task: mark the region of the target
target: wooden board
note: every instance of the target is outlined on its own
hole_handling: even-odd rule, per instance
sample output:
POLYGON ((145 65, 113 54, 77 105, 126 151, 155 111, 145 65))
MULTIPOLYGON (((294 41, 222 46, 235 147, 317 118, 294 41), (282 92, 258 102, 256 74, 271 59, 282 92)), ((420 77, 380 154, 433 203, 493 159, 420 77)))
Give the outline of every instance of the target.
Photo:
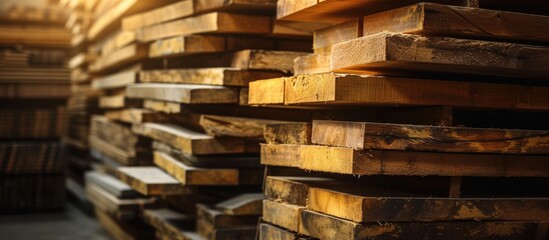
POLYGON ((133 220, 137 218, 140 210, 146 207, 153 207, 156 200, 153 198, 148 198, 120 199, 106 191, 97 185, 88 181, 86 184, 86 191, 88 199, 92 202, 95 207, 107 213, 117 219, 124 220, 133 220))
POLYGON ((203 155, 194 155, 186 153, 178 149, 161 142, 155 141, 153 144, 153 149, 166 153, 187 165, 198 167, 211 168, 209 167, 222 168, 254 168, 259 169, 261 165, 259 163, 259 156, 248 156, 246 155, 242 156, 212 155, 213 156, 203 155))
POLYGON ((255 80, 272 78, 283 77, 285 74, 274 71, 246 70, 234 68, 197 68, 195 69, 181 69, 159 70, 154 70, 142 71, 139 73, 140 81, 146 83, 171 83, 194 84, 202 84, 213 85, 230 86, 247 87, 250 82, 255 80))
POLYGON ((165 153, 156 151, 154 153, 154 163, 158 166, 163 169, 184 185, 188 186, 192 185, 207 186, 211 185, 215 186, 230 185, 239 185, 239 171, 235 169, 207 168, 200 168, 187 165, 179 161, 165 153))
POLYGON ((312 130, 312 142, 316 144, 340 147, 346 147, 358 149, 412 150, 419 151, 458 152, 492 153, 507 154, 549 154, 549 131, 539 130, 484 129, 478 128, 454 127, 447 127, 412 125, 388 124, 361 122, 350 122, 314 120, 312 130))
POLYGON ((330 69, 337 72, 354 72, 364 74, 385 74, 393 72, 420 72, 443 73, 470 74, 499 77, 512 77, 524 79, 533 79, 542 80, 549 76, 545 60, 549 52, 549 48, 511 43, 492 42, 476 40, 467 40, 451 38, 425 37, 415 35, 385 32, 360 38, 333 46, 331 50, 330 61, 330 69))
POLYGON ((129 0, 125 1, 121 1, 116 4, 109 9, 104 9, 104 11, 95 11, 102 14, 96 18, 93 24, 88 31, 87 36, 91 41, 95 41, 111 32, 118 27, 121 23, 122 18, 141 12, 148 9, 165 5, 175 1, 173 0, 163 0, 150 2, 150 1, 129 0))
POLYGON ((345 174, 366 175, 407 175, 424 176, 428 175, 449 176, 532 176, 546 177, 549 166, 544 156, 538 156, 485 154, 445 153, 423 152, 376 150, 356 150, 349 148, 306 145, 267 145, 262 145, 261 163, 266 165, 297 167, 307 170, 345 174))
POLYGON ((260 216, 254 215, 245 216, 247 215, 238 216, 225 214, 202 204, 197 204, 197 232, 202 236, 208 239, 246 239, 253 240, 256 234, 256 226, 260 216))
POLYGON ((297 122, 295 123, 274 123, 265 125, 263 129, 263 134, 265 141, 269 144, 293 144, 304 145, 311 144, 311 140, 312 124, 305 122, 297 122))
POLYGON ((264 192, 265 198, 276 202, 280 202, 298 206, 306 207, 308 199, 309 191, 309 187, 317 185, 320 183, 333 181, 327 178, 309 177, 300 177, 278 176, 267 176, 265 181, 264 192))
POLYGON ((250 83, 249 104, 286 104, 290 105, 297 104, 325 105, 329 104, 338 105, 364 105, 381 106, 386 105, 423 106, 427 105, 434 106, 442 105, 449 106, 473 108, 522 109, 540 110, 549 108, 549 102, 545 96, 549 93, 549 88, 505 84, 434 80, 390 77, 382 77, 351 75, 329 73, 254 81, 250 83))
POLYGON ((370 35, 385 31, 403 33, 433 36, 443 36, 461 38, 486 39, 499 40, 509 42, 549 42, 549 35, 546 30, 546 26, 549 25, 549 17, 545 16, 510 12, 454 6, 450 6, 432 3, 420 3, 414 5, 370 15, 364 17, 364 23, 369 23, 363 25, 363 32, 364 36, 370 35))
POLYGON ((262 207, 263 193, 250 193, 248 194, 243 194, 238 196, 219 203, 215 205, 216 209, 217 209, 227 214, 234 215, 262 215, 262 207))
POLYGON ((137 32, 138 39, 143 42, 148 42, 164 38, 180 35, 188 35, 202 33, 238 34, 267 34, 271 32, 271 17, 235 14, 231 13, 213 12, 187 18, 140 29, 137 32))
POLYGON ((182 1, 178 1, 174 3, 147 11, 129 16, 123 19, 121 23, 122 29, 127 31, 134 30, 161 23, 183 17, 193 14, 193 0, 184 0, 182 1))
POLYGON ((344 42, 358 38, 363 36, 363 23, 362 18, 358 18, 350 20, 344 22, 321 29, 314 32, 313 41, 313 50, 314 48, 316 53, 319 49, 328 48, 338 43, 344 42))
POLYGON ((159 209, 148 209, 144 210, 142 215, 144 221, 153 227, 158 231, 170 238, 167 239, 184 240, 196 240, 201 239, 197 234, 192 232, 194 228, 195 223, 195 219, 191 215, 183 214, 173 210, 166 208, 161 208, 159 209))
POLYGON ((164 114, 155 112, 150 110, 137 108, 126 108, 128 109, 113 110, 105 111, 104 116, 108 119, 118 121, 131 124, 138 124, 146 122, 166 122, 170 121, 170 117, 164 114))
POLYGON ((158 168, 154 167, 120 167, 116 169, 116 176, 123 182, 129 185, 137 191, 145 195, 172 195, 183 194, 187 191, 178 181, 158 168))
MULTIPOLYGON (((317 22, 329 24, 336 24, 344 21, 382 11, 400 7, 416 2, 422 2, 418 0, 402 1, 362 1, 350 0, 346 1, 330 0, 309 0, 296 2, 292 0, 282 0, 277 2, 277 20, 292 21, 317 22)), ((427 2, 436 2, 445 4, 460 5, 467 4, 468 1, 458 0, 430 0, 427 2)))
POLYGON ((237 137, 259 139, 263 140, 263 131, 265 125, 279 123, 284 123, 284 122, 265 119, 242 118, 234 117, 230 117, 218 115, 200 115, 200 119, 199 123, 204 129, 207 134, 211 136, 220 137, 237 137))
POLYGON ((308 239, 303 237, 303 238, 299 237, 294 233, 282 228, 269 224, 265 223, 261 223, 259 226, 259 240, 269 240, 273 239, 284 240, 289 240, 308 239))
POLYGON ((109 55, 99 57, 98 59, 89 66, 89 71, 93 73, 106 73, 114 71, 132 64, 147 57, 148 46, 144 45, 135 44, 131 44, 114 52, 109 55))
POLYGON ((115 161, 119 164, 126 165, 126 166, 133 165, 150 165, 152 161, 151 157, 151 153, 146 151, 130 152, 126 150, 113 145, 112 143, 94 136, 89 136, 89 146, 91 150, 97 151, 101 154, 115 161))
POLYGON ((100 187, 105 191, 117 198, 121 199, 137 197, 141 195, 133 189, 128 185, 113 177, 107 174, 94 171, 86 172, 85 176, 86 182, 90 182, 100 187))
POLYGON ((305 210, 305 207, 302 207, 285 203, 281 203, 268 200, 263 200, 263 215, 262 219, 267 222, 278 226, 282 227, 291 231, 298 232, 300 225, 300 215, 301 211, 305 210))
POLYGON ((107 56, 120 49, 136 41, 136 35, 134 31, 118 31, 116 34, 111 37, 107 39, 101 44, 101 48, 100 51, 102 56, 107 56))
POLYGON ((142 67, 138 65, 135 65, 112 74, 106 75, 99 77, 93 79, 92 86, 95 89, 112 89, 124 87, 131 84, 138 82, 138 72, 142 67))
POLYGON ((102 109, 110 109, 131 108, 138 108, 143 106, 142 100, 138 99, 127 99, 125 93, 124 92, 117 94, 113 95, 101 96, 99 99, 99 107, 102 109))
POLYGON ((180 150, 184 153, 201 155, 208 154, 245 153, 244 141, 242 139, 234 138, 225 138, 217 139, 202 133, 200 133, 171 124, 145 123, 138 125, 134 125, 132 130, 136 133, 168 144, 171 146, 180 150))
POLYGON ((101 225, 114 239, 121 240, 129 240, 152 239, 154 236, 154 230, 147 225, 141 222, 129 221, 120 221, 115 219, 106 213, 98 209, 95 209, 95 215, 97 219, 101 225))
POLYGON ((167 84, 145 83, 129 86, 126 90, 127 97, 132 98, 150 99, 175 102, 191 104, 220 103, 238 103, 238 93, 237 89, 218 86, 187 84, 167 84))
POLYGON ((406 197, 407 193, 397 194, 387 193, 386 189, 367 186, 358 186, 348 183, 348 185, 332 187, 322 185, 309 188, 307 209, 356 222, 404 222, 425 221, 429 222, 444 221, 462 221, 467 220, 471 221, 534 220, 546 220, 549 212, 548 198, 525 198, 521 199, 513 198, 448 198, 426 197, 406 197))
POLYGON ((192 55, 166 59, 167 64, 166 65, 167 68, 199 68, 222 67, 227 67, 236 68, 244 70, 271 70, 280 71, 285 73, 289 73, 293 72, 294 59, 298 57, 307 54, 302 52, 288 51, 253 50, 249 49, 235 52, 192 55))
POLYGON ((387 239, 417 238, 442 239, 492 239, 496 238, 509 239, 514 239, 535 238, 540 236, 545 237, 547 234, 547 225, 543 222, 508 221, 492 222, 478 222, 474 221, 456 222, 439 222, 429 223, 413 222, 391 223, 379 224, 378 222, 362 224, 322 214, 307 210, 301 211, 301 223, 298 233, 321 239, 367 239, 373 237, 387 239), (492 231, 495 227, 498 231, 492 231))
POLYGON ((293 70, 295 75, 302 75, 320 73, 325 73, 330 72, 330 51, 323 51, 325 52, 320 52, 298 57, 294 61, 294 65, 293 70))
POLYGON ((12 46, 16 44, 20 44, 29 47, 61 48, 66 48, 70 46, 70 33, 61 27, 48 27, 38 26, 34 27, 28 26, 0 26, 0 32, 4 33, 0 37, 0 46, 12 46))

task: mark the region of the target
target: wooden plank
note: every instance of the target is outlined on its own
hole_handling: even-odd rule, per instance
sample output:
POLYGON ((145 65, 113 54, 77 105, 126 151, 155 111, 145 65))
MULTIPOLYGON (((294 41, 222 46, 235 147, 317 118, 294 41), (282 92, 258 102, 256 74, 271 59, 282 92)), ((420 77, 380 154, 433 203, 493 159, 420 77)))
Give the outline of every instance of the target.
POLYGON ((95 89, 111 89, 124 87, 131 84, 138 82, 138 72, 142 67, 139 65, 135 65, 128 68, 118 71, 115 73, 94 78, 91 86, 95 89))
POLYGON ((136 35, 134 31, 118 31, 116 34, 111 37, 110 37, 101 44, 101 47, 100 51, 102 56, 107 56, 127 45, 136 41, 136 35))
POLYGON ((132 98, 150 99, 167 101, 191 104, 220 103, 238 103, 238 93, 237 89, 218 86, 205 85, 185 84, 168 84, 146 83, 129 86, 126 90, 127 97, 132 98))
POLYGON ((333 180, 327 178, 309 177, 299 177, 277 176, 267 176, 265 183, 264 190, 265 198, 277 202, 281 202, 303 207, 307 206, 308 197, 309 191, 309 186, 314 186, 324 182, 329 182, 333 180))
POLYGON ((155 8, 151 10, 129 16, 123 19, 121 23, 122 29, 127 31, 134 30, 176 19, 187 16, 191 15, 193 12, 193 0, 183 0, 167 5, 163 7, 155 8))
POLYGON ((99 99, 99 107, 102 109, 115 109, 135 107, 142 107, 143 105, 142 100, 138 99, 127 99, 125 93, 124 92, 117 94, 113 95, 101 96, 99 99))
MULTIPOLYGON (((251 104, 268 104, 272 102, 269 98, 261 98, 266 94, 281 94, 272 92, 281 90, 268 88, 270 81, 277 82, 285 81, 284 104, 351 104, 381 106, 386 105, 399 105, 412 106, 439 105, 474 108, 525 109, 547 109, 549 105, 546 96, 549 92, 549 88, 545 87, 520 86, 507 84, 485 83, 404 78, 364 76, 327 73, 293 77, 281 79, 265 80, 250 83, 250 96, 249 100, 251 104)), ((276 103, 282 103, 279 99, 276 103)))
POLYGON ((419 151, 462 152, 516 154, 549 154, 549 131, 539 130, 523 130, 453 127, 424 126, 420 125, 385 124, 362 122, 350 122, 314 120, 312 130, 312 142, 316 144, 340 147, 346 147, 358 149, 414 150, 419 151))
POLYGON ((104 212, 98 209, 95 209, 95 215, 97 219, 103 228, 113 237, 118 240, 129 240, 150 239, 154 238, 154 230, 147 225, 141 222, 137 222, 119 221, 114 219, 110 216, 104 212))
POLYGON ((549 199, 541 198, 526 198, 522 199, 510 198, 468 198, 404 197, 404 194, 389 194, 380 189, 371 188, 366 186, 354 186, 348 183, 348 186, 327 187, 323 186, 309 188, 308 203, 307 208, 310 210, 357 222, 374 222, 379 221, 384 222, 435 221, 442 221, 467 220, 472 221, 505 220, 545 220, 549 210, 546 206, 549 199))
POLYGON ((131 188, 131 187, 115 178, 107 174, 93 171, 91 172, 87 172, 85 175, 86 182, 92 182, 117 198, 121 199, 128 198, 132 198, 141 195, 131 188))
MULTIPOLYGON (((320 23, 334 24, 355 18, 386 10, 397 8, 416 2, 422 2, 418 0, 402 1, 364 1, 350 0, 346 1, 330 0, 306 0, 302 1, 284 0, 277 1, 277 19, 287 21, 322 22, 320 23)), ((459 5, 467 4, 468 1, 458 0, 429 0, 426 2, 436 2, 444 4, 459 5)))
POLYGON ((320 73, 325 73, 330 72, 330 52, 329 51, 325 52, 320 52, 298 57, 294 61, 294 66, 293 70, 295 75, 302 75, 320 73))
POLYGON ((145 198, 123 199, 119 199, 109 193, 100 187, 94 184, 87 182, 86 185, 86 189, 87 197, 93 204, 96 208, 100 209, 105 212, 117 219, 124 220, 133 220, 137 218, 138 212, 141 208, 150 207, 154 206, 156 200, 153 198, 145 198))
POLYGON ((267 222, 284 228, 296 232, 298 232, 300 224, 300 215, 301 211, 305 210, 305 207, 298 206, 284 203, 280 203, 268 200, 263 200, 263 220, 267 222))
POLYGON ((157 25, 144 28, 137 31, 138 39, 143 42, 148 42, 164 38, 171 37, 178 35, 188 35, 202 33, 240 34, 268 34, 271 30, 271 17, 235 14, 231 13, 213 12, 187 18, 157 25))
POLYGON ((202 236, 208 239, 246 239, 253 240, 256 234, 256 226, 260 216, 254 215, 248 215, 250 216, 243 215, 239 216, 226 214, 202 204, 197 204, 197 232, 202 236))
POLYGON ((291 144, 306 145, 311 144, 311 140, 312 124, 305 122, 298 122, 296 123, 274 123, 265 125, 263 129, 263 134, 265 141, 269 144, 291 144))
POLYGON ((170 121, 170 117, 164 114, 159 113, 149 110, 145 109, 133 108, 125 108, 127 109, 113 110, 105 111, 104 115, 107 119, 133 124, 138 124, 146 122, 166 122, 170 121))
POLYGON ((259 240, 269 240, 273 239, 282 240, 292 240, 303 239, 295 234, 285 229, 269 224, 265 223, 261 223, 259 226, 259 240))
POLYGON ((276 78, 275 79, 271 79, 254 81, 249 83, 248 104, 254 105, 259 104, 280 104, 284 103, 285 78, 276 78), (269 91, 265 91, 264 89, 270 89, 269 91))
POLYGON ((197 68, 195 69, 180 69, 158 70, 152 70, 142 71, 139 73, 140 81, 146 83, 172 83, 195 84, 220 85, 223 86, 235 86, 244 87, 248 86, 249 82, 260 79, 283 77, 283 73, 273 71, 251 70, 246 70, 234 68, 197 68))
POLYGON ((192 232, 194 228, 195 223, 195 219, 191 215, 183 214, 167 208, 161 208, 159 209, 145 209, 142 215, 144 221, 156 229, 157 231, 162 233, 171 239, 178 240, 195 240, 202 239, 197 234, 192 232))
POLYGON ((263 139, 263 132, 264 126, 269 125, 267 124, 285 123, 281 121, 278 121, 263 119, 243 118, 223 116, 219 115, 201 115, 199 124, 203 127, 206 133, 211 136, 220 137, 239 137, 246 138, 263 139))
POLYGON ((210 156, 204 155, 194 155, 185 153, 178 149, 161 142, 155 141, 153 144, 153 149, 166 153, 180 161, 186 164, 191 166, 209 168, 209 167, 224 168, 260 168, 259 157, 255 156, 237 156, 215 155, 210 156))
POLYGON ((364 17, 364 22, 368 23, 363 26, 363 32, 365 36, 374 34, 385 31, 403 33, 433 36, 445 36, 449 37, 483 39, 500 40, 508 42, 545 42, 549 41, 549 35, 545 30, 547 25, 549 25, 549 17, 545 16, 465 7, 443 5, 434 3, 421 3, 370 15, 364 17))
POLYGON ((239 171, 235 169, 207 168, 198 168, 187 165, 177 160, 165 153, 154 151, 154 163, 167 172, 184 185, 188 186, 191 185, 206 186, 211 185, 215 186, 228 185, 239 185, 239 171))
POLYGON ((200 13, 214 11, 218 11, 237 12, 257 14, 259 13, 263 14, 272 13, 276 10, 276 0, 263 0, 259 1, 255 0, 194 0, 194 13, 200 13))
POLYGON ((119 69, 132 64, 147 57, 148 48, 149 47, 145 45, 131 44, 118 50, 109 55, 99 57, 98 59, 89 66, 89 71, 96 74, 112 72, 119 69))
POLYGON ((150 165, 152 161, 150 152, 145 152, 141 151, 133 153, 115 146, 110 142, 108 142, 95 136, 89 136, 89 148, 98 151, 102 154, 123 165, 150 165))
POLYGON ((301 167, 302 163, 301 159, 301 149, 302 145, 290 145, 292 144, 282 145, 285 147, 281 147, 281 145, 269 144, 261 144, 261 158, 260 160, 263 165, 275 166, 288 167, 301 167))
POLYGON ((170 3, 175 0, 163 0, 151 2, 147 1, 131 0, 126 1, 122 1, 117 4, 111 8, 100 12, 101 13, 100 17, 98 16, 88 31, 87 36, 91 41, 95 41, 100 38, 104 36, 118 27, 124 17, 137 13, 144 11, 144 10, 165 5, 170 3))
POLYGON ((238 196, 219 203, 215 205, 215 208, 227 214, 234 215, 262 215, 262 207, 263 193, 250 193, 248 194, 243 194, 238 196))
POLYGON ((544 47, 507 43, 457 39, 453 38, 425 37, 415 35, 385 32, 360 38, 333 46, 331 50, 330 63, 330 69, 337 72, 357 72, 363 74, 375 74, 395 72, 396 68, 400 72, 412 71, 442 73, 473 74, 477 75, 501 77, 513 77, 525 79, 537 79, 541 80, 549 76, 545 60, 549 52, 549 48, 544 47), (511 53, 508 49, 514 49, 511 53), (420 52, 425 54, 415 54, 420 52))
POLYGON ((146 123, 138 125, 134 125, 132 129, 135 133, 146 136, 155 140, 161 141, 170 145, 171 146, 180 150, 184 153, 201 155, 206 154, 244 153, 245 151, 243 139, 233 138, 227 138, 217 139, 210 136, 187 129, 171 124, 146 123))
POLYGON ((187 191, 178 181, 158 168, 154 167, 120 167, 116 169, 116 176, 123 182, 129 185, 137 191, 145 195, 172 195, 183 194, 187 191))
POLYGON ((54 27, 56 28, 39 26, 35 27, 27 26, 4 26, 0 26, 0 32, 4 33, 0 37, 0 46, 12 46, 15 44, 20 44, 29 47, 60 48, 66 48, 70 46, 70 33, 61 27, 54 27))
MULTIPOLYGON (((286 146, 292 150, 299 146, 300 157, 295 164, 302 169, 345 174, 368 175, 374 174, 391 175, 409 175, 424 176, 428 175, 451 176, 547 176, 548 163, 544 160, 544 156, 531 155, 527 156, 516 155, 472 154, 397 151, 375 150, 354 150, 350 148, 328 147, 324 146, 289 145, 269 145, 273 148, 279 148, 281 153, 286 146)), ((269 155, 262 154, 262 163, 273 161, 269 155)), ((279 154, 275 159, 283 158, 279 154)))
POLYGON ((541 236, 546 235, 547 227, 546 223, 542 222, 515 221, 485 222, 470 221, 460 222, 435 222, 431 223, 413 222, 391 223, 380 224, 376 222, 362 224, 303 209, 301 213, 301 221, 299 233, 307 235, 315 238, 326 239, 367 239, 373 237, 387 239, 418 238, 428 237, 430 239, 489 239, 496 238, 515 239, 534 238, 541 236), (492 231, 495 227, 499 231, 492 231))
POLYGON ((192 68, 227 67, 238 68, 244 70, 271 70, 280 71, 285 73, 289 73, 293 72, 293 62, 296 57, 302 56, 307 53, 290 51, 253 50, 249 49, 235 52, 206 54, 183 56, 176 58, 172 58, 166 59, 167 64, 166 65, 167 68, 192 68))
MULTIPOLYGON (((357 18, 340 23, 326 28, 320 29, 314 32, 313 41, 313 49, 319 49, 323 48, 330 47, 336 44, 352 40, 363 36, 363 23, 362 18, 357 18)), ((371 25, 369 21, 367 25, 371 25)))

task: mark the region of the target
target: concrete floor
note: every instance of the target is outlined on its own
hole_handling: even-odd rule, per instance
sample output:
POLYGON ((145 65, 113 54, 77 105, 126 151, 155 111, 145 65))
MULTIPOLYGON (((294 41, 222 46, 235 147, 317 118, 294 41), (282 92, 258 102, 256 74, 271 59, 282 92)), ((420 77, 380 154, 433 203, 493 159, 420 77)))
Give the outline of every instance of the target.
POLYGON ((106 233, 95 219, 88 216, 83 213, 73 205, 69 204, 64 211, 58 212, 23 214, 16 214, 0 215, 0 240, 82 240, 111 240, 110 236, 106 233))

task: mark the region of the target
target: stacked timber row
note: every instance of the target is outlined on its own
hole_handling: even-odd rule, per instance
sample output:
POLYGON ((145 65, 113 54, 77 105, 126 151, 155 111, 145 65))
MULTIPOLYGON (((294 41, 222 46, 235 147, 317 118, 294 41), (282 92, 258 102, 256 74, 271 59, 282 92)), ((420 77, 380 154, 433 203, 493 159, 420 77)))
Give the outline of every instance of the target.
POLYGON ((88 70, 89 65, 97 56, 97 52, 91 47, 89 42, 86 37, 87 31, 90 27, 94 17, 91 12, 91 8, 94 1, 59 1, 59 6, 70 11, 70 14, 65 23, 65 27, 71 34, 70 46, 71 44, 70 58, 68 65, 70 72, 71 94, 67 102, 67 130, 63 140, 65 147, 67 162, 66 170, 67 174, 67 178, 66 185, 69 199, 71 200, 85 211, 90 212, 92 207, 84 191, 84 178, 85 172, 89 170, 94 162, 89 153, 89 145, 88 140, 90 132, 90 121, 93 114, 101 113, 98 103, 99 91, 92 89, 91 84, 92 75, 88 70))
POLYGON ((296 120, 310 120, 310 112, 280 110, 275 108, 254 109, 247 104, 247 85, 253 80, 291 76, 294 59, 310 49, 310 34, 274 24, 276 0, 215 1, 207 0, 161 1, 127 0, 122 1, 98 0, 90 9, 95 20, 86 33, 86 39, 98 57, 87 65, 92 88, 99 93, 99 109, 105 113, 91 116, 89 142, 91 155, 102 163, 102 167, 86 175, 86 191, 100 222, 118 239, 149 239, 154 234, 160 239, 254 239, 262 208, 261 185, 263 181, 264 170, 259 161, 259 143, 263 142, 263 127, 267 124, 284 122, 276 119, 286 119, 290 112, 296 120))
POLYGON ((15 6, 0 14, 0 154, 0 212, 14 212, 61 209, 65 203, 62 150, 59 140, 64 131, 66 109, 64 105, 69 93, 69 73, 65 68, 70 37, 63 27, 66 16, 65 12, 53 6, 37 8, 15 6))
POLYGON ((323 1, 299 4, 295 1, 280 0, 277 7, 278 20, 295 28, 314 30, 313 54, 297 58, 294 63, 295 76, 250 82, 248 104, 295 109, 321 107, 342 113, 313 115, 312 122, 272 124, 265 127, 265 144, 261 145, 261 161, 268 169, 274 166, 290 167, 310 171, 299 176, 267 176, 265 184, 262 222, 260 226, 260 239, 542 239, 548 238, 549 202, 549 111, 548 63, 549 55, 549 16, 532 14, 547 14, 549 3, 537 1, 530 5, 511 1, 432 1, 408 5, 411 1, 392 1, 384 5, 376 1, 323 1))

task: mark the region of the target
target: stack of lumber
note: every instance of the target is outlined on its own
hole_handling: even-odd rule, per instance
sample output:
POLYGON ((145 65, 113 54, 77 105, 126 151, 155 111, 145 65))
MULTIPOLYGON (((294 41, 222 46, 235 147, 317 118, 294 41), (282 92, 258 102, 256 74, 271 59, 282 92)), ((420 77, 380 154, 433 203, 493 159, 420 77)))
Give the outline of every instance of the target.
POLYGON ((84 184, 85 180, 84 176, 86 171, 90 170, 93 161, 89 154, 89 147, 88 140, 90 132, 91 115, 101 113, 98 105, 98 97, 99 93, 91 88, 91 75, 88 70, 88 66, 96 57, 97 53, 91 46, 85 35, 93 20, 87 1, 73 1, 59 1, 58 7, 69 10, 70 13, 63 23, 65 28, 70 34, 70 38, 69 45, 71 46, 70 57, 67 64, 70 71, 70 96, 67 102, 67 123, 66 127, 67 131, 63 138, 65 144, 67 161, 67 187, 69 195, 69 199, 88 213, 93 214, 92 207, 85 194, 84 184))
POLYGON ((263 214, 259 239, 548 239, 549 197, 547 189, 549 185, 549 88, 545 80, 549 77, 549 36, 547 31, 549 16, 532 14, 548 14, 548 2, 532 1, 530 5, 512 1, 458 1, 444 0, 421 3, 414 1, 310 1, 303 3, 296 1, 280 0, 277 7, 280 24, 298 29, 313 30, 313 54, 299 57, 294 61, 294 77, 268 79, 251 82, 248 93, 248 105, 295 109, 324 108, 324 114, 312 114, 312 121, 265 125, 264 136, 267 143, 261 145, 261 163, 271 167, 289 167, 302 170, 302 174, 285 176, 267 175, 264 192, 263 214))
MULTIPOLYGON (((142 219, 155 229, 157 237, 161 239, 254 239, 262 207, 261 187, 265 171, 259 162, 259 143, 263 141, 263 125, 283 122, 261 119, 279 114, 287 115, 288 111, 274 108, 256 109, 247 105, 247 85, 252 80, 291 76, 294 57, 303 56, 310 48, 310 33, 296 30, 275 24, 276 0, 213 1, 209 0, 157 1, 135 0, 99 0, 95 1, 62 1, 68 6, 79 6, 89 16, 71 17, 67 25, 78 25, 79 31, 71 30, 74 37, 88 43, 86 48, 76 47, 73 59, 73 76, 83 73, 90 81, 88 90, 96 94, 98 111, 86 116, 80 115, 77 119, 83 123, 89 119, 88 145, 92 156, 100 162, 102 171, 134 189, 141 197, 155 199, 155 204, 142 205, 135 219, 128 221, 122 218, 120 212, 110 211, 94 198, 88 189, 100 189, 86 179, 85 188, 98 216, 105 227, 116 239, 135 239, 147 237, 132 234, 133 229, 140 229, 142 219), (89 19, 92 25, 83 27, 89 19)), ((301 119, 308 118, 309 112, 290 112, 301 119)), ((124 198, 119 198, 110 205, 122 207, 124 198)), ((75 97, 84 96, 78 92, 75 97)))
POLYGON ((60 209, 65 204, 62 147, 58 141, 65 132, 66 112, 65 102, 69 92, 69 72, 65 67, 70 36, 64 31, 63 23, 66 19, 66 13, 55 6, 46 6, 38 8, 17 5, 0 13, 0 90, 0 212, 18 212, 60 209))

